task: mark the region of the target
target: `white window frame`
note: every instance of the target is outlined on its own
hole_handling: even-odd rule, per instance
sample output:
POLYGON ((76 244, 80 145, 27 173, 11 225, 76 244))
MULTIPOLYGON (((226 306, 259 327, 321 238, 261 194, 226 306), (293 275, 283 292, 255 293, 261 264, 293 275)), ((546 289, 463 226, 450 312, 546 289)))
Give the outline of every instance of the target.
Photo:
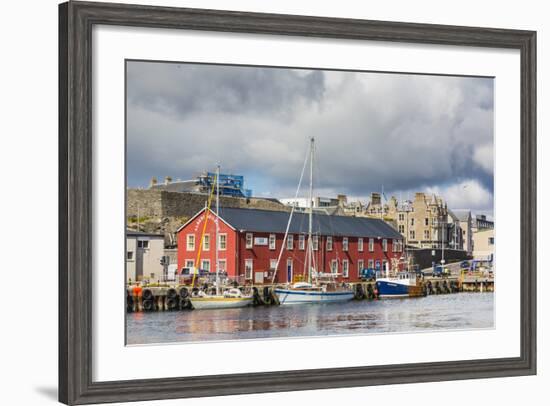
POLYGON ((187 268, 194 268, 195 266, 195 260, 193 259, 186 259, 184 262, 184 267, 187 268))
POLYGON ((252 249, 253 247, 253 234, 251 233, 246 233, 245 238, 245 248, 248 249, 252 249))
POLYGON ((345 251, 349 251, 349 241, 348 237, 343 237, 342 242, 342 250, 345 251))
POLYGON ((326 250, 328 251, 332 251, 333 249, 333 240, 332 236, 327 236, 326 243, 326 250))
POLYGON ((195 251, 196 241, 195 234, 187 234, 186 239, 186 250, 189 251, 195 251))
POLYGON ((358 262, 358 271, 357 269, 358 275, 359 275, 361 271, 361 270, 365 268, 365 263, 364 259, 359 259, 358 262))
POLYGON ((387 252, 388 250, 388 242, 386 238, 382 239, 382 246, 383 252, 387 252))
POLYGON ((319 239, 318 235, 314 235, 313 237, 312 235, 312 247, 314 251, 317 251, 319 248, 319 239))
POLYGON ((369 238, 369 252, 374 252, 374 238, 369 238))
POLYGON ((337 274, 338 272, 338 260, 336 259, 332 259, 330 263, 330 270, 332 274, 337 274))
POLYGON ((348 259, 344 259, 342 262, 343 277, 345 278, 349 278, 349 274, 350 266, 349 261, 348 259))
POLYGON ((221 251, 225 251, 227 248, 227 234, 225 233, 222 233, 218 234, 218 249, 221 251), (222 236, 224 241, 224 245, 222 248, 222 236))
POLYGON ((363 252, 364 250, 364 240, 361 236, 359 239, 358 237, 358 252, 363 252))
POLYGON ((368 259, 367 267, 370 269, 375 269, 375 263, 374 259, 368 259))
POLYGON ((211 266, 210 259, 202 259, 201 262, 201 268, 199 269, 208 270, 208 272, 211 272, 211 266), (205 263, 208 264, 208 268, 207 269, 204 265, 205 263))
POLYGON ((245 259, 245 267, 244 265, 245 271, 245 279, 247 280, 251 280, 253 276, 253 269, 254 271, 253 264, 253 259, 245 259), (249 270, 248 272, 247 268, 250 267, 250 274, 248 274, 249 270))
POLYGON ((409 235, 409 239, 416 240, 415 230, 410 230, 409 235))
POLYGON ((430 238, 430 230, 424 230, 424 238, 425 240, 429 240, 430 238))
POLYGON ((287 258, 285 271, 287 278, 288 276, 288 270, 290 265, 290 280, 287 282, 293 282, 294 276, 293 270, 294 272, 293 263, 293 259, 291 258, 287 258))
POLYGON ((137 243, 137 248, 140 248, 145 250, 150 248, 149 240, 138 240, 137 243))
POLYGON ((277 260, 275 257, 274 259, 270 259, 270 270, 276 270, 277 260))
POLYGON ((210 249, 210 234, 207 233, 203 235, 202 250, 205 251, 209 251, 210 249))
POLYGON ((286 247, 287 250, 293 250, 294 242, 293 236, 292 234, 288 234, 287 236, 286 247))
POLYGON ((127 255, 126 260, 129 261, 134 261, 134 252, 132 251, 127 251, 127 255))
POLYGON ((276 235, 274 234, 270 234, 269 237, 269 249, 271 250, 275 250, 276 248, 276 235))
POLYGON ((218 270, 221 271, 227 271, 227 263, 226 259, 218 259, 218 270), (222 262, 223 263, 223 267, 222 268, 222 264, 221 266, 222 262))
POLYGON ((305 250, 305 236, 304 234, 300 234, 299 237, 299 250, 305 250))

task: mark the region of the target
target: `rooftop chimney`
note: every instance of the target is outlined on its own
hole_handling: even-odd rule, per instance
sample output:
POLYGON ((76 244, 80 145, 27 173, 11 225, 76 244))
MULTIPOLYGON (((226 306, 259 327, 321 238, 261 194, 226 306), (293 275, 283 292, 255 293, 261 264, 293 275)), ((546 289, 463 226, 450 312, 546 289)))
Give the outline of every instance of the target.
POLYGON ((381 203, 381 194, 376 192, 372 192, 371 195, 371 204, 374 205, 380 205, 381 203))
POLYGON ((343 194, 339 194, 338 196, 337 194, 338 203, 341 207, 345 206, 347 202, 347 195, 343 194))
POLYGON ((149 187, 151 188, 152 187, 156 185, 157 185, 157 179, 156 177, 152 177, 150 181, 149 187))

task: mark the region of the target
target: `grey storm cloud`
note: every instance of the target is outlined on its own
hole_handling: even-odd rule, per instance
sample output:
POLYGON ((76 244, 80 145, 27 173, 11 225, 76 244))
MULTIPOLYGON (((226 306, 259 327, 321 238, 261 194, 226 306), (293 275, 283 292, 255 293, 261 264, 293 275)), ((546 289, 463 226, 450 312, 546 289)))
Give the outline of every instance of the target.
POLYGON ((129 186, 146 186, 151 176, 187 179, 219 163, 224 171, 243 174, 256 195, 279 197, 293 196, 306 152, 309 137, 316 137, 316 190, 325 194, 345 193, 351 196, 363 197, 383 187, 388 193, 401 194, 427 189, 442 194, 455 206, 492 211, 493 179, 493 79, 483 78, 394 74, 166 63, 129 62, 127 66, 127 157, 129 186))

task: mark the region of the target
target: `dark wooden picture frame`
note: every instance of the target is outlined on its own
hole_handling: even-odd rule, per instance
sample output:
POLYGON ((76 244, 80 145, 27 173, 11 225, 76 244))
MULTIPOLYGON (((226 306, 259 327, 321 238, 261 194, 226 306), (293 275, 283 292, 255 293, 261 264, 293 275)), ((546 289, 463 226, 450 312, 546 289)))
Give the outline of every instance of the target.
POLYGON ((59 401, 68 404, 80 404, 286 391, 495 377, 529 375, 536 373, 536 32, 513 30, 403 23, 210 10, 139 6, 103 3, 70 2, 59 5, 59 401), (92 178, 92 28, 94 24, 299 36, 516 49, 520 51, 521 65, 521 263, 520 322, 521 345, 519 358, 508 358, 325 369, 142 380, 98 382, 92 380, 92 178))

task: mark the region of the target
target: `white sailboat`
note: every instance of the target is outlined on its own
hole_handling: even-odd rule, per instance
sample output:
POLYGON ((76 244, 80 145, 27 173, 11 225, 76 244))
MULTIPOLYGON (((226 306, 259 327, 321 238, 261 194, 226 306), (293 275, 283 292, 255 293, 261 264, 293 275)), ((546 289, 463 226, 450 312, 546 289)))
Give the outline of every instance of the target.
MULTIPOLYGON (((313 170, 314 148, 314 140, 313 136, 310 140, 309 160, 310 164, 310 177, 309 200, 308 208, 309 213, 308 228, 308 236, 306 256, 306 264, 307 282, 298 282, 291 285, 290 280, 287 286, 275 288, 274 292, 278 299, 281 305, 288 304, 320 303, 349 301, 354 298, 354 293, 352 289, 346 286, 337 284, 334 279, 335 275, 330 275, 332 280, 323 281, 320 277, 321 274, 315 271, 315 267, 313 254, 312 233, 313 201, 313 170), (311 277, 315 275, 315 280, 311 277)), ((285 234, 275 269, 277 270, 287 238, 294 209, 293 207, 290 214, 285 234)), ((307 158, 306 158, 296 193, 297 198, 299 191, 307 158)), ((275 272, 272 278, 275 279, 275 272)))
MULTIPOLYGON (((201 290, 192 293, 190 297, 190 302, 194 310, 209 309, 214 309, 237 308, 249 306, 253 303, 253 296, 245 294, 236 288, 231 288, 225 289, 222 293, 221 283, 219 273, 219 182, 220 168, 218 164, 216 172, 216 178, 214 183, 216 186, 216 224, 215 243, 216 251, 215 266, 216 276, 215 287, 216 291, 215 294, 210 294, 201 290)), ((204 221, 203 231, 201 237, 197 259, 197 264, 199 263, 200 255, 202 247, 202 243, 207 222, 207 217, 204 221)), ((205 215, 208 216, 210 209, 212 194, 212 190, 205 215)))

